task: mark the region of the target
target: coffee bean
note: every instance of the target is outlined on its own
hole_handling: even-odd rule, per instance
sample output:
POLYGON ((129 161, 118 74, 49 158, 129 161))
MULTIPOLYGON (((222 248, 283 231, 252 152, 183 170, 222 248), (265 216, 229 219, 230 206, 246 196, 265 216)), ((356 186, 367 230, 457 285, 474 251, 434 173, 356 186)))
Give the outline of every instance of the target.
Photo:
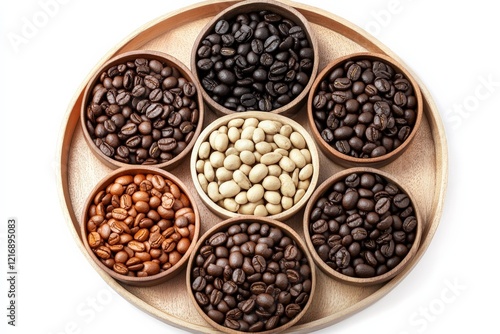
POLYGON ((192 138, 198 121, 197 116, 192 119, 191 114, 199 113, 197 107, 195 84, 182 77, 178 70, 157 60, 148 60, 142 57, 139 65, 135 65, 136 61, 120 64, 105 71, 106 76, 102 75, 95 87, 103 86, 94 90, 87 111, 87 128, 92 137, 106 139, 95 144, 109 157, 125 163, 136 164, 154 164, 168 161, 180 153, 185 146, 176 146, 178 150, 172 149, 166 158, 150 147, 157 147, 157 141, 162 138, 162 129, 169 126, 182 129, 180 138, 175 138, 181 142, 188 142, 187 137, 192 138), (124 72, 123 76, 118 74, 114 76, 111 83, 107 73, 115 73, 119 67, 124 72), (178 115, 183 108, 182 115, 189 115, 189 118, 183 119, 178 115), (150 125, 144 125, 144 121, 150 121, 150 125), (155 129, 160 132, 152 131, 151 125, 155 129), (133 148, 128 151, 123 147, 133 148))
POLYGON ((293 240, 286 236, 279 228, 259 223, 236 224, 213 234, 199 251, 192 270, 191 288, 195 294, 195 300, 205 311, 218 310, 222 315, 212 312, 207 316, 216 322, 224 319, 223 325, 231 329, 260 330, 277 328, 299 314, 307 302, 311 287, 311 269, 305 257, 293 240), (206 272, 203 268, 208 261, 212 263, 227 262, 223 271, 212 271, 214 264, 208 265, 206 272), (202 277, 207 284, 201 290, 202 277), (286 313, 286 305, 294 304, 286 313), (203 297, 201 293, 207 294, 208 299, 203 297))
POLYGON ((197 48, 196 70, 198 70, 202 85, 216 103, 235 111, 257 110, 270 111, 290 103, 294 97, 300 94, 309 81, 314 57, 314 52, 304 31, 289 20, 273 12, 254 12, 217 21, 213 29, 208 32, 197 48), (268 83, 281 85, 276 93, 268 83), (245 17, 243 21, 239 19, 245 17))
POLYGON ((377 174, 360 172, 350 174, 330 187, 314 204, 310 217, 309 230, 311 241, 320 258, 333 269, 345 275, 365 278, 379 275, 395 267, 408 252, 412 245, 409 238, 414 235, 418 223, 413 213, 413 206, 408 196, 395 184, 377 174), (329 218, 327 230, 318 230, 318 226, 324 226, 325 216, 329 218), (336 212, 331 210, 333 200, 341 203, 336 212))
POLYGON ((330 71, 320 83, 313 97, 312 112, 315 125, 324 141, 341 153, 358 158, 371 158, 383 156, 394 150, 409 137, 416 120, 415 108, 416 104, 416 98, 407 79, 402 79, 403 75, 397 72, 389 65, 379 61, 360 60, 355 63, 347 61, 330 71), (320 111, 324 110, 327 105, 331 111, 325 121, 320 111), (348 136, 348 132, 338 129, 348 127, 356 137, 348 136), (326 127, 337 131, 333 137, 326 127), (412 107, 407 106, 411 99, 412 107))

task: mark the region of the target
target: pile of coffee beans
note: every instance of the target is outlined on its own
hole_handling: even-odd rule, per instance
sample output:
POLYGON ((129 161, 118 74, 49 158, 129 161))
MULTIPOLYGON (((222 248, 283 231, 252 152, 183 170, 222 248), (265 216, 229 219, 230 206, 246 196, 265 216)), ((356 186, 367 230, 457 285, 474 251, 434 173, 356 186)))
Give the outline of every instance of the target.
POLYGON ((396 185, 378 174, 370 173, 353 173, 333 184, 316 202, 310 213, 309 235, 316 251, 320 258, 329 266, 341 274, 354 277, 367 278, 381 275, 396 267, 407 254, 412 246, 416 236, 418 222, 410 198, 396 185))
POLYGON ((207 316, 215 322, 230 329, 247 332, 256 332, 274 329, 287 323, 299 315, 307 303, 312 289, 312 272, 306 256, 293 239, 289 237, 278 227, 259 222, 235 223, 224 230, 211 235, 196 253, 191 273, 191 288, 197 303, 207 316))
POLYGON ((311 154, 303 136, 289 125, 275 121, 250 117, 248 118, 234 118, 209 134, 207 140, 201 144, 197 154, 196 168, 198 182, 203 190, 213 202, 231 212, 261 216, 275 215, 289 209, 301 200, 309 187, 314 171, 311 154))
POLYGON ((200 116, 197 99, 197 90, 195 84, 182 76, 178 68, 155 59, 137 58, 133 61, 127 61, 104 70, 93 87, 87 103, 86 115, 86 127, 95 144, 105 156, 127 164, 143 164, 148 165, 168 162, 181 153, 193 138, 200 116))
POLYGON ((393 66, 381 60, 360 59, 355 61, 349 60, 331 69, 320 83, 312 101, 312 111, 315 125, 323 140, 340 153, 357 158, 372 158, 382 156, 394 150, 402 144, 409 136, 417 119, 417 101, 412 84, 403 74, 396 71, 393 66))
POLYGON ((295 22, 271 11, 256 11, 237 15, 230 19, 218 21, 197 47, 196 68, 202 86, 215 102, 233 111, 244 111, 251 110, 268 111, 277 109, 288 104, 303 91, 311 76, 314 59, 314 51, 307 35, 303 28, 295 22))
POLYGON ((91 249, 102 262, 109 268, 122 275, 141 277, 151 276, 167 270, 179 262, 191 245, 195 232, 195 225, 196 217, 189 199, 179 188, 176 184, 160 175, 145 174, 119 176, 105 189, 98 192, 88 210, 88 218, 86 222, 87 240, 91 249))

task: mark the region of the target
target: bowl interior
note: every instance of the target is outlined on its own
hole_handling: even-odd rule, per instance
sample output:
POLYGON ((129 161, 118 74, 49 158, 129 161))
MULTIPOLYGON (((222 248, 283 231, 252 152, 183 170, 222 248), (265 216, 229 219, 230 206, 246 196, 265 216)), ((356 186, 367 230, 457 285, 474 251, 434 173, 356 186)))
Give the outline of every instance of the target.
POLYGON ((258 333, 275 333, 283 331, 292 326, 299 321, 302 316, 307 313, 314 297, 314 293, 316 286, 317 277, 313 260, 305 244, 302 239, 298 234, 285 224, 275 220, 264 217, 246 216, 242 216, 228 219, 212 227, 204 234, 200 238, 196 245, 196 247, 189 259, 187 270, 186 281, 189 297, 198 312, 206 321, 219 330, 228 333, 245 333, 238 330, 234 330, 219 324, 210 318, 199 305, 194 295, 192 285, 194 277, 193 270, 196 266, 196 259, 201 248, 206 245, 213 236, 222 232, 227 232, 230 227, 244 223, 249 226, 253 223, 258 223, 262 225, 266 225, 272 228, 277 228, 282 231, 284 237, 287 237, 293 240, 302 253, 303 257, 306 258, 311 270, 310 273, 311 286, 307 302, 302 306, 302 310, 291 320, 287 323, 273 329, 267 330, 263 329, 258 333))
POLYGON ((85 248, 93 263, 110 276, 117 280, 130 285, 143 286, 150 286, 158 284, 174 277, 186 266, 189 256, 195 247, 195 245, 198 240, 201 226, 199 213, 195 198, 190 193, 188 188, 176 177, 168 172, 154 167, 145 166, 143 167, 125 168, 120 168, 112 172, 104 178, 96 185, 87 198, 82 216, 80 231, 82 240, 85 248), (194 231, 190 245, 179 261, 170 268, 157 274, 145 277, 138 277, 123 275, 116 272, 105 265, 96 255, 89 244, 88 237, 89 232, 87 227, 87 223, 91 217, 89 215, 89 208, 95 203, 94 200, 97 194, 106 189, 119 177, 131 175, 134 176, 138 174, 150 175, 159 175, 177 185, 180 191, 187 196, 194 215, 194 231))
MULTIPOLYGON (((140 166, 140 164, 136 164, 126 163, 104 154, 96 145, 88 130, 86 122, 88 118, 87 115, 87 108, 92 98, 93 91, 94 87, 98 84, 102 73, 112 67, 129 62, 133 62, 136 58, 143 58, 149 60, 157 60, 168 66, 174 67, 179 71, 180 75, 193 84, 196 89, 196 94, 191 98, 196 101, 197 105, 195 109, 199 112, 193 123, 197 125, 192 138, 181 152, 168 161, 148 165, 169 170, 178 166, 183 159, 189 154, 194 144, 195 140, 201 132, 204 118, 204 107, 202 91, 195 76, 191 72, 183 63, 174 57, 162 52, 151 50, 134 50, 118 55, 104 63, 92 76, 85 87, 81 106, 80 121, 82 127, 85 140, 90 147, 94 155, 107 166, 114 169, 119 167, 140 166)), ((163 99, 158 102, 163 104, 163 99)))
POLYGON ((397 60, 385 55, 367 52, 351 54, 336 59, 329 63, 318 75, 309 93, 307 104, 308 121, 311 128, 312 134, 321 150, 331 159, 335 162, 345 167, 355 167, 359 166, 372 167, 381 167, 393 161, 401 155, 412 141, 419 129, 423 115, 423 100, 419 85, 408 70, 397 60), (408 137, 396 148, 383 155, 377 157, 363 158, 355 157, 342 153, 333 147, 323 139, 321 134, 315 124, 313 102, 315 96, 319 89, 321 82, 331 74, 336 69, 351 61, 355 62, 360 60, 380 61, 393 67, 394 71, 403 75, 410 83, 413 89, 413 93, 416 99, 416 109, 415 107, 416 118, 415 122, 408 137))
MULTIPOLYGON (((305 33, 310 46, 314 51, 313 65, 311 71, 308 82, 300 94, 287 104, 278 108, 272 110, 270 112, 287 116, 291 116, 298 112, 305 102, 308 93, 312 86, 318 70, 319 64, 319 54, 318 45, 314 34, 306 18, 294 8, 278 1, 270 0, 251 0, 238 3, 225 9, 207 23, 195 41, 191 56, 191 66, 194 75, 200 83, 200 74, 197 68, 197 50, 203 40, 214 28, 217 22, 222 19, 227 20, 233 19, 240 14, 246 14, 251 12, 268 10, 280 15, 284 18, 289 19, 302 28, 305 33)), ((225 107, 214 100, 200 84, 202 91, 203 97, 212 111, 219 115, 233 114, 235 111, 225 107)))
POLYGON ((309 185, 303 197, 291 207, 277 214, 271 214, 266 217, 282 221, 289 218, 298 212, 306 203, 313 192, 317 184, 319 175, 319 157, 315 142, 306 130, 298 123, 284 116, 265 112, 252 112, 247 112, 228 115, 219 118, 207 126, 200 135, 195 143, 191 157, 190 166, 192 179, 197 192, 206 206, 214 213, 224 218, 230 218, 239 216, 239 213, 229 211, 219 205, 210 198, 201 186, 197 176, 196 166, 198 159, 198 153, 202 143, 208 141, 211 133, 235 119, 247 119, 254 118, 260 121, 265 120, 277 121, 284 125, 290 125, 294 130, 302 135, 306 143, 306 147, 310 153, 313 172, 309 182, 309 185))
MULTIPOLYGON (((423 227, 423 223, 419 209, 414 196, 406 189, 402 185, 395 177, 385 172, 369 167, 356 167, 341 171, 333 175, 323 182, 316 190, 305 208, 303 225, 305 240, 315 262, 320 268, 324 272, 331 277, 349 284, 362 286, 382 283, 394 277, 403 271, 408 262, 412 260, 419 247, 423 227), (398 185, 399 193, 406 194, 410 200, 410 204, 413 208, 412 215, 416 217, 417 223, 414 232, 415 236, 410 249, 408 249, 407 253, 395 267, 382 274, 366 278, 346 275, 339 272, 328 265, 321 257, 311 238, 314 233, 311 229, 311 214, 319 199, 328 193, 331 193, 333 185, 340 181, 345 180, 346 177, 354 173, 360 175, 366 173, 379 175, 390 184, 398 185)), ((367 249, 362 248, 362 252, 367 249)))

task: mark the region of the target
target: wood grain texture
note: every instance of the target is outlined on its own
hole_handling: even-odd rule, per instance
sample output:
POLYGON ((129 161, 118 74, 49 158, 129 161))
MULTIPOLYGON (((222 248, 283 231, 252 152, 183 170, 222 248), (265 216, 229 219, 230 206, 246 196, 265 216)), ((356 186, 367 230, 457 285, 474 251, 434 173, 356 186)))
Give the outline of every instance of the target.
MULTIPOLYGON (((191 47, 199 32, 211 17, 237 1, 206 1, 165 15, 138 29, 116 46, 96 64, 94 69, 83 81, 69 105, 59 145, 60 173, 58 180, 63 211, 67 218, 67 223, 77 245, 92 264, 94 268, 109 285, 132 304, 155 317, 174 326, 195 332, 216 333, 198 314, 187 298, 184 274, 180 274, 171 280, 155 287, 142 288, 123 285, 114 280, 97 267, 86 253, 80 238, 80 219, 86 197, 97 182, 111 171, 95 158, 86 144, 78 122, 83 89, 90 77, 105 61, 122 52, 137 49, 152 49, 169 53, 189 66, 191 47)), ((416 256, 402 273, 384 284, 367 287, 352 287, 333 280, 319 270, 314 302, 299 323, 287 331, 304 333, 329 326, 365 308, 384 296, 390 291, 413 269, 428 247, 439 225, 447 185, 448 165, 446 136, 437 108, 430 94, 415 74, 407 68, 417 80, 422 91, 424 102, 424 116, 418 134, 403 156, 381 169, 398 177, 402 184, 412 192, 418 201, 424 223, 421 244, 416 256)), ((319 71, 334 58, 351 53, 365 51, 385 53, 405 65, 393 52, 361 29, 347 21, 321 9, 285 1, 298 10, 309 20, 318 40, 320 56, 319 71)), ((329 160, 320 152, 320 172, 318 183, 322 182, 329 176, 343 169, 329 160)), ((222 220, 204 206, 199 204, 199 210, 202 217, 201 233, 222 220)), ((169 172, 179 177, 188 187, 194 187, 189 173, 189 158, 169 172)), ((302 237, 302 209, 297 215, 285 222, 302 237)), ((308 128, 305 105, 293 119, 308 128)), ((208 124, 217 117, 207 111, 204 124, 208 124)))

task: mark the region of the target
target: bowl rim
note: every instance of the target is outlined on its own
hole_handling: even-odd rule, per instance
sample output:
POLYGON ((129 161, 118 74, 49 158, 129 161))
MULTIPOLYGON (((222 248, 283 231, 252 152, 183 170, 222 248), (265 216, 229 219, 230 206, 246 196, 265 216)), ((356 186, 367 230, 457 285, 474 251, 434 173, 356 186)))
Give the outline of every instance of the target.
POLYGON ((203 127, 205 109, 201 86, 196 78, 186 65, 185 65, 177 58, 167 53, 155 50, 145 49, 143 50, 133 50, 121 53, 109 59, 95 70, 84 86, 82 102, 80 106, 80 124, 84 135, 85 141, 94 155, 103 163, 107 166, 113 169, 124 167, 150 166, 170 170, 174 168, 184 160, 189 154, 192 149, 195 140, 201 132, 203 127), (197 108, 199 112, 198 123, 192 139, 186 146, 182 152, 169 161, 150 165, 124 163, 106 155, 96 146, 88 131, 86 123, 87 117, 86 112, 93 88, 99 80, 102 72, 113 66, 135 58, 156 59, 178 69, 183 77, 187 79, 196 86, 196 96, 197 108))
POLYGON ((206 91, 201 83, 196 64, 197 56, 197 50, 202 41, 221 18, 229 18, 241 13, 247 7, 260 6, 259 10, 268 9, 275 9, 281 16, 285 12, 287 17, 292 17, 295 23, 304 29, 314 52, 313 67, 307 84, 299 95, 297 96, 286 105, 267 112, 283 115, 291 116, 298 112, 301 106, 306 102, 308 93, 312 87, 318 72, 319 64, 319 48, 316 36, 308 20, 299 11, 288 4, 274 0, 246 0, 230 6, 223 10, 209 21, 201 30, 196 39, 193 45, 190 58, 190 64, 192 72, 200 86, 204 100, 212 111, 220 115, 230 115, 238 112, 225 107, 213 100, 211 96, 206 91))
POLYGON ((409 262, 413 260, 420 246, 424 225, 421 214, 420 209, 415 197, 407 187, 403 186, 399 179, 393 175, 381 170, 370 167, 353 167, 341 171, 329 177, 318 186, 304 210, 303 226, 304 238, 310 252, 316 264, 324 273, 333 278, 342 282, 358 286, 366 286, 383 283, 393 278, 403 271, 409 262), (310 214, 319 197, 325 193, 334 183, 353 173, 371 173, 380 175, 386 180, 395 184, 399 187, 400 191, 404 193, 410 198, 417 221, 416 234, 414 242, 408 252, 398 265, 384 274, 368 278, 363 278, 348 276, 338 272, 327 265, 319 256, 311 240, 311 236, 309 228, 310 222, 310 214))
POLYGON ((86 251, 95 264, 107 274, 118 281, 131 285, 140 286, 149 286, 158 284, 170 279, 182 271, 186 264, 192 251, 195 249, 195 245, 199 238, 201 226, 201 219, 196 199, 189 190, 189 188, 178 178, 169 172, 159 168, 150 166, 139 166, 135 167, 122 167, 115 170, 103 177, 93 188, 89 193, 85 201, 81 215, 80 233, 83 244, 86 251), (195 231, 190 245, 188 249, 177 263, 169 269, 152 276, 142 277, 137 277, 122 275, 104 265, 97 257, 91 249, 88 242, 87 224, 88 218, 88 210, 98 192, 107 188, 117 177, 125 175, 136 175, 139 174, 146 174, 160 175, 175 183, 188 198, 195 215, 195 231))
POLYGON ((206 206, 217 215, 226 219, 234 217, 241 216, 241 214, 232 212, 220 206, 211 199, 203 190, 198 180, 196 168, 196 162, 198 159, 198 152, 202 143, 207 140, 212 132, 230 121, 234 119, 241 118, 245 119, 250 118, 257 118, 259 121, 264 120, 276 120, 280 122, 284 125, 288 124, 296 131, 300 133, 306 142, 309 151, 311 155, 311 163, 313 167, 313 173, 311 177, 310 184, 303 197, 289 209, 285 210, 278 214, 265 216, 277 220, 286 220, 303 208, 306 203, 315 190, 319 177, 319 156, 315 141, 305 129, 297 122, 287 117, 282 115, 259 111, 247 111, 249 112, 236 113, 223 116, 215 120, 206 127, 198 137, 195 143, 191 154, 190 167, 192 181, 198 195, 206 206))
POLYGON ((417 81, 404 65, 397 60, 387 55, 374 52, 357 52, 342 56, 333 60, 326 65, 317 76, 309 93, 307 101, 307 115, 310 128, 313 135, 320 149, 331 159, 337 163, 345 167, 354 167, 358 166, 379 167, 383 166, 391 162, 400 156, 408 147, 418 132, 422 122, 424 110, 422 93, 417 81), (359 158, 350 156, 339 152, 323 140, 314 122, 312 103, 317 90, 322 80, 335 68, 351 60, 363 60, 361 59, 378 60, 384 62, 394 67, 395 71, 403 74, 412 86, 417 103, 416 114, 416 119, 409 136, 399 147, 381 156, 372 158, 359 158))
POLYGON ((200 237, 193 251, 190 255, 187 265, 185 282, 189 297, 192 303, 202 318, 215 328, 223 332, 230 333, 246 333, 241 331, 233 330, 227 327, 218 324, 210 318, 201 308, 196 301, 191 286, 192 271, 195 258, 199 250, 210 237, 214 234, 221 231, 226 231, 231 225, 248 222, 256 222, 280 228, 285 234, 293 239, 301 251, 307 258, 311 271, 311 289, 308 300, 306 304, 298 315, 287 323, 273 329, 264 331, 256 332, 262 334, 266 334, 282 332, 296 323, 307 313, 312 303, 317 283, 317 275, 315 263, 309 249, 302 238, 291 227, 280 221, 267 217, 263 217, 248 215, 242 215, 227 219, 213 226, 200 237))

